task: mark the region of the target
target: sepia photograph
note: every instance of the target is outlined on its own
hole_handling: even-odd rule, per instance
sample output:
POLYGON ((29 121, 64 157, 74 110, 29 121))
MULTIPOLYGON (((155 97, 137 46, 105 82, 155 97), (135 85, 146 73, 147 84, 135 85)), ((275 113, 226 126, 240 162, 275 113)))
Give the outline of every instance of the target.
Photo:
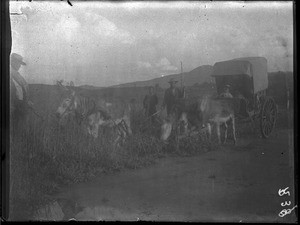
POLYGON ((9 112, 9 154, 6 158, 8 167, 8 221, 120 221, 187 222, 298 223, 297 154, 294 145, 294 62, 295 56, 294 11, 295 3, 291 1, 79 1, 72 0, 42 1, 13 1, 9 2, 9 33, 5 37, 10 37, 8 75, 9 102, 5 106, 9 112))

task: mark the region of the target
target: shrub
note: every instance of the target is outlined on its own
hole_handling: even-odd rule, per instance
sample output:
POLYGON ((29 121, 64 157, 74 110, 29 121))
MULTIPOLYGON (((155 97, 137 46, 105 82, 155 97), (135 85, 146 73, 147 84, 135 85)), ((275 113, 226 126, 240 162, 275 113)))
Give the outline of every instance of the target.
POLYGON ((129 138, 123 146, 117 147, 112 145, 112 140, 108 138, 109 134, 101 136, 97 139, 88 136, 81 126, 80 126, 70 119, 64 128, 59 127, 56 120, 49 115, 45 121, 42 121, 33 116, 29 116, 28 122, 21 125, 18 131, 12 134, 11 155, 11 219, 26 219, 31 218, 34 212, 42 205, 51 200, 50 196, 62 186, 86 181, 94 177, 103 172, 110 172, 126 168, 136 168, 153 163, 155 158, 160 156, 162 151, 162 144, 154 137, 138 131, 138 124, 144 119, 144 115, 140 112, 136 112, 135 119, 133 125, 136 133, 129 138))

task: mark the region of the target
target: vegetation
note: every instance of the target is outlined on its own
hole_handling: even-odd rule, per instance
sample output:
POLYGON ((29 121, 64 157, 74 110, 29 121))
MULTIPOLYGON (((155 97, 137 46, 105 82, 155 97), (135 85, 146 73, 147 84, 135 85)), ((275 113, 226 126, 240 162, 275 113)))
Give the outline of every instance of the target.
POLYGON ((162 157, 168 152, 170 152, 170 148, 165 148, 164 144, 155 135, 160 128, 159 124, 151 126, 145 117, 142 111, 138 109, 132 112, 132 128, 134 133, 121 147, 114 147, 112 143, 113 141, 110 134, 111 130, 99 131, 103 134, 97 139, 88 136, 84 129, 71 119, 64 128, 60 127, 54 113, 62 96, 56 92, 53 87, 47 91, 45 87, 33 89, 32 97, 36 109, 42 116, 44 120, 41 119, 33 113, 29 111, 27 121, 22 121, 19 126, 17 131, 14 131, 11 136, 11 181, 10 212, 11 220, 25 220, 33 218, 33 214, 37 209, 51 201, 51 195, 59 190, 63 186, 86 181, 91 179, 101 173, 110 173, 126 169, 134 169, 146 166, 154 163, 157 158, 162 157))
MULTIPOLYGON (((38 208, 52 200, 50 196, 63 186, 89 180, 101 173, 109 173, 128 168, 133 169, 149 165, 159 158, 168 154, 193 155, 208 150, 200 136, 192 136, 181 141, 178 147, 172 142, 166 146, 153 134, 159 134, 159 124, 150 126, 140 108, 143 98, 147 91, 145 88, 121 88, 117 89, 81 90, 96 98, 100 97, 121 98, 125 100, 135 99, 138 106, 133 113, 132 129, 134 134, 120 147, 113 147, 110 135, 104 132, 102 136, 96 140, 87 135, 80 126, 71 119, 64 129, 59 127, 56 119, 53 115, 64 95, 51 85, 30 85, 30 95, 36 110, 46 120, 42 120, 33 113, 29 112, 27 121, 23 121, 17 130, 11 136, 11 162, 10 211, 11 219, 30 219, 38 208)), ((204 94, 216 92, 213 84, 204 83, 190 87, 186 89, 187 98, 191 100, 200 97, 204 94)), ((246 130, 253 134, 249 127, 238 129, 238 135, 246 135, 240 131, 246 130)), ((159 105, 163 96, 163 90, 158 89, 159 105)), ((271 86, 270 91, 274 90, 278 87, 271 86)), ((289 78, 289 87, 291 82, 289 78)))

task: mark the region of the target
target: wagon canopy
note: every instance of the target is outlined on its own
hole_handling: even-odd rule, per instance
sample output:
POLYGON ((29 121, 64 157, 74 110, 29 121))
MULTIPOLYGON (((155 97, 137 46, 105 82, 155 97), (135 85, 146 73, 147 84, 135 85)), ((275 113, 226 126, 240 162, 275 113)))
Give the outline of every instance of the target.
POLYGON ((253 88, 254 93, 264 90, 268 88, 268 81, 267 62, 266 58, 262 57, 249 57, 245 58, 239 58, 215 63, 213 68, 213 72, 211 76, 216 77, 222 76, 239 75, 246 75, 252 78, 253 78, 253 88))

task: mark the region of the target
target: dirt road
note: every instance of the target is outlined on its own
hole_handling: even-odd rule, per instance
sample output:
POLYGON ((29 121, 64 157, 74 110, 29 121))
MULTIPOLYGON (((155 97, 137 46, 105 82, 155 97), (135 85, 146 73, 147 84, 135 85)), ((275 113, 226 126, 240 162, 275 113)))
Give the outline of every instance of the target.
MULTIPOLYGON (((113 175, 103 175, 95 181, 70 187, 62 192, 58 197, 77 202, 82 208, 76 212, 69 212, 69 217, 73 217, 78 220, 123 220, 198 221, 215 221, 252 222, 256 221, 281 222, 296 222, 295 210, 290 214, 282 218, 277 215, 282 209, 294 207, 292 175, 289 165, 289 145, 287 141, 291 140, 292 130, 276 130, 268 140, 257 138, 240 139, 236 148, 229 144, 217 150, 208 152, 195 157, 175 157, 160 159, 157 164, 150 167, 134 171, 130 170, 113 175), (292 196, 285 195, 280 197, 277 190, 288 187, 292 196), (290 207, 281 207, 281 203, 289 200, 293 201, 290 207)), ((68 210, 64 209, 65 215, 68 210)))

